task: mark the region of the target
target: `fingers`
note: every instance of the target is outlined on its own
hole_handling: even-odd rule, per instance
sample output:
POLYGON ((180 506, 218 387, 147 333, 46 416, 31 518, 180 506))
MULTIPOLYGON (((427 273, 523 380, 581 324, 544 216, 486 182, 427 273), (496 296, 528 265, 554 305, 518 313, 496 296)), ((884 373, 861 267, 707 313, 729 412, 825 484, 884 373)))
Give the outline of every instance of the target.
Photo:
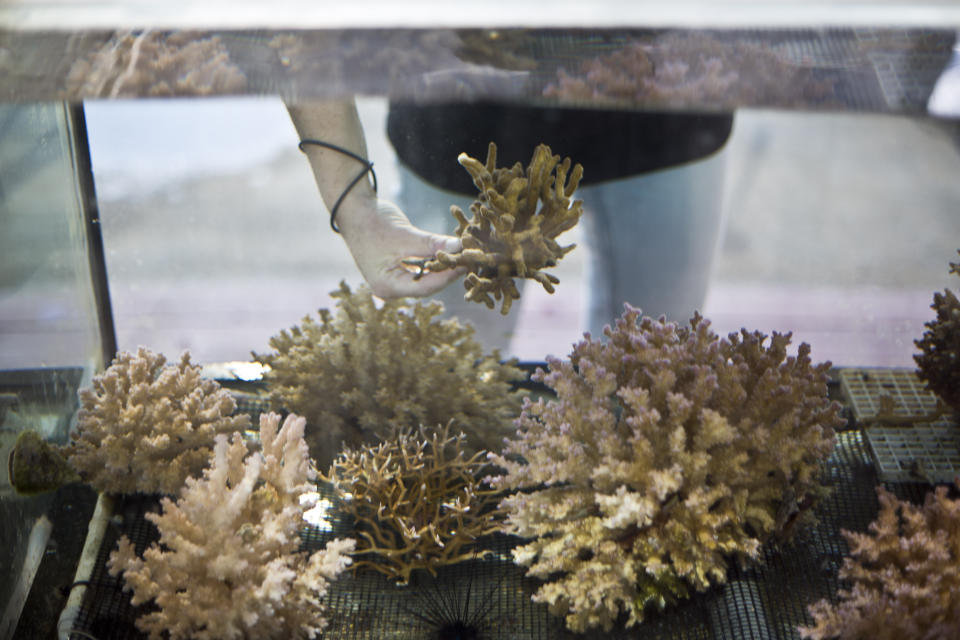
POLYGON ((386 299, 402 297, 422 297, 430 295, 444 288, 462 275, 459 270, 450 270, 434 273, 427 273, 415 280, 413 274, 403 267, 399 267, 384 274, 374 282, 369 282, 372 292, 379 297, 386 299))

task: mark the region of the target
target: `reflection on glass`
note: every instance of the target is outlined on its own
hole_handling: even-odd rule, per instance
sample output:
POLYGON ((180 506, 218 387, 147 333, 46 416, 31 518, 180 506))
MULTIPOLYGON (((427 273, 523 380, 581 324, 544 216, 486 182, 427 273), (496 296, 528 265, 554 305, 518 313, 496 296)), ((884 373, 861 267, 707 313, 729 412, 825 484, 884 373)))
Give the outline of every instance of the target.
POLYGON ((52 502, 52 496, 25 497, 16 495, 9 484, 7 460, 18 434, 30 430, 53 442, 65 442, 75 407, 77 387, 100 365, 101 351, 80 199, 78 195, 70 119, 66 105, 48 103, 0 106, 0 469, 0 576, 0 608, 4 613, 2 636, 15 625, 53 526, 46 515, 52 502))

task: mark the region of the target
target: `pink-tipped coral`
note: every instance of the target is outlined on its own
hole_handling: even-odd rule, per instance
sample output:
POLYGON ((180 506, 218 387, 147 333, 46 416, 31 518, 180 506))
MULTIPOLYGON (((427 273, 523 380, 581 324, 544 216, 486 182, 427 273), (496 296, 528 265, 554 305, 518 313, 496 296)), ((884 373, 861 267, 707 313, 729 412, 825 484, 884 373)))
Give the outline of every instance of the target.
POLYGON ((643 620, 647 606, 662 607, 677 598, 725 581, 728 557, 755 558, 762 543, 773 536, 787 537, 823 491, 819 479, 822 461, 832 451, 840 406, 827 400, 827 364, 811 365, 808 345, 800 345, 797 357, 786 356, 790 335, 741 332, 722 340, 709 330, 709 323, 698 314, 687 327, 648 318, 629 306, 604 343, 587 338, 575 346, 568 362, 549 358, 549 370, 535 376, 556 392, 556 400, 525 403, 516 436, 494 460, 506 473, 490 480, 498 489, 523 489, 502 501, 510 533, 533 539, 515 550, 515 561, 530 568, 528 574, 546 581, 534 595, 578 632, 598 625, 608 630, 623 610, 629 626, 643 620))
POLYGON ((846 640, 946 640, 960 638, 960 499, 949 499, 947 486, 941 486, 928 494, 922 507, 903 502, 880 486, 877 490, 881 510, 866 534, 843 531, 851 550, 840 571, 840 578, 849 582, 851 588, 839 590, 839 601, 836 605, 824 600, 809 607, 815 625, 799 629, 802 637, 817 640, 837 639, 846 640))

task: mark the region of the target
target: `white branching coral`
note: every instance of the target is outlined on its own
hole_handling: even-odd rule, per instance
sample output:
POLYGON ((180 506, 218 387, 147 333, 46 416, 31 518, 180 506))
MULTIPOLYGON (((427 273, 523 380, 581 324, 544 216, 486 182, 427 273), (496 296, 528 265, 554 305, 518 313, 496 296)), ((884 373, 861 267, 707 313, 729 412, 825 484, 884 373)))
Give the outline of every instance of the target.
POLYGON ((80 391, 80 408, 71 442, 66 449, 69 462, 84 480, 98 490, 111 493, 178 493, 187 477, 200 475, 209 462, 216 434, 247 430, 250 422, 246 414, 232 415, 237 405, 232 396, 215 381, 201 378, 201 367, 191 365, 189 353, 184 353, 179 363, 167 367, 165 357, 141 347, 136 354, 121 351, 107 370, 93 379, 92 387, 80 391))
POLYGON ((355 520, 358 536, 355 566, 369 567, 403 583, 408 583, 413 569, 424 568, 435 574, 437 567, 483 556, 470 547, 481 536, 499 531, 500 525, 492 513, 495 504, 494 491, 480 481, 485 464, 486 451, 467 456, 463 450, 464 434, 451 435, 449 425, 433 428, 420 427, 419 432, 403 433, 376 446, 366 444, 357 450, 348 449, 338 456, 324 479, 332 483, 337 493, 340 508, 355 520))
POLYGON ((109 559, 111 575, 122 574, 135 606, 153 600, 158 609, 139 617, 137 627, 152 638, 199 640, 297 638, 315 638, 326 625, 323 600, 330 582, 349 565, 354 539, 335 539, 323 551, 301 552, 298 532, 304 523, 300 495, 313 489, 315 476, 303 437, 305 419, 289 414, 281 427, 279 414, 263 414, 260 419, 261 452, 250 452, 241 434, 217 435, 212 464, 201 479, 189 478, 179 499, 162 498, 162 513, 146 515, 160 530, 160 540, 138 557, 132 543, 124 537, 109 559))
POLYGON ((821 462, 832 450, 839 406, 826 398, 827 364, 811 365, 808 345, 801 345, 796 358, 785 355, 790 335, 741 332, 720 340, 698 314, 687 327, 644 317, 628 304, 624 314, 602 343, 588 338, 575 346, 569 361, 549 359, 549 371, 534 376, 556 391, 556 400, 525 403, 515 438, 492 460, 506 471, 491 482, 500 489, 525 489, 502 500, 509 532, 533 539, 515 550, 515 560, 546 583, 534 595, 578 632, 597 625, 609 629, 623 610, 628 626, 643 620, 646 606, 660 606, 725 580, 728 557, 755 558, 762 543, 772 536, 788 536, 822 491, 819 481, 821 462))
POLYGON ((269 340, 276 353, 253 356, 270 367, 265 376, 272 398, 281 406, 306 417, 309 425, 307 439, 318 465, 325 469, 344 445, 357 448, 363 443, 389 439, 404 430, 453 421, 468 432, 468 446, 473 450, 496 448, 520 410, 520 395, 510 390, 510 382, 524 377, 522 371, 508 363, 500 363, 498 353, 486 354, 473 336, 473 328, 454 319, 440 320, 441 303, 413 303, 407 299, 389 300, 378 306, 367 286, 354 293, 342 282, 339 290, 331 294, 338 300, 336 312, 321 308, 318 321, 307 315, 300 325, 281 332, 269 340))

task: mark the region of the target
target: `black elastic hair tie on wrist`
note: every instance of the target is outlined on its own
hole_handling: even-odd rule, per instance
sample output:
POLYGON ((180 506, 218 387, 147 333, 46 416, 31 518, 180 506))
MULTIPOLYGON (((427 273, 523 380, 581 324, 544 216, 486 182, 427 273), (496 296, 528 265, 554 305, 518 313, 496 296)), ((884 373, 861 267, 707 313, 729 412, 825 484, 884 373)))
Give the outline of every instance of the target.
POLYGON ((327 148, 341 153, 355 159, 364 165, 363 169, 347 186, 337 199, 330 213, 330 225, 334 232, 340 233, 340 229, 336 225, 335 221, 337 212, 340 205, 344 199, 354 186, 369 172, 372 176, 374 193, 377 193, 377 180, 376 175, 373 169, 373 163, 359 155, 349 150, 334 144, 320 140, 312 139, 304 139, 298 144, 298 148, 304 152, 304 145, 315 145, 327 148))

